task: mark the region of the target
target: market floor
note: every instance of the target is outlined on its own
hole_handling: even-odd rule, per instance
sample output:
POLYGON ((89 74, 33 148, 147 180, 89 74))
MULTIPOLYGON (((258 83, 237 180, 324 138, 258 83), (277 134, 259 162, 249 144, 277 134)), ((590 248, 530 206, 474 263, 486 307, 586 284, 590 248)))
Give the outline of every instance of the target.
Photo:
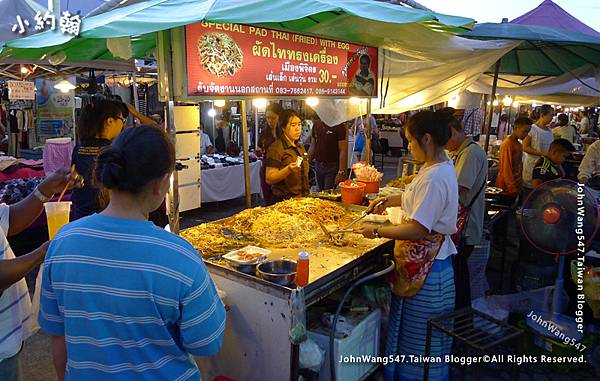
MULTIPOLYGON (((25 381, 53 381, 57 380, 52 363, 50 337, 41 331, 28 340, 23 349, 21 357, 25 381)), ((504 381, 508 380, 519 381, 596 381, 600 378, 594 376, 593 370, 589 367, 582 370, 565 374, 553 374, 547 369, 537 366, 530 366, 521 368, 520 378, 516 380, 512 376, 508 367, 496 366, 487 366, 482 372, 482 381, 504 381)), ((224 202, 207 204, 196 210, 181 213, 181 229, 203 223, 221 219, 237 213, 245 208, 245 198, 224 202)), ((384 177, 382 183, 384 184, 396 177, 397 159, 386 157, 384 168, 384 177)), ((460 371, 456 366, 452 371, 451 380, 461 380, 460 371)), ((380 372, 372 376, 368 381, 379 381, 383 379, 380 372)), ((472 369, 468 369, 465 380, 474 380, 472 369)), ((253 198, 253 206, 261 205, 259 199, 253 198)), ((34 244, 35 238, 28 236, 28 245, 34 244)), ((33 276, 27 280, 33 290, 33 276)), ((45 237, 44 232, 39 233, 45 237)))

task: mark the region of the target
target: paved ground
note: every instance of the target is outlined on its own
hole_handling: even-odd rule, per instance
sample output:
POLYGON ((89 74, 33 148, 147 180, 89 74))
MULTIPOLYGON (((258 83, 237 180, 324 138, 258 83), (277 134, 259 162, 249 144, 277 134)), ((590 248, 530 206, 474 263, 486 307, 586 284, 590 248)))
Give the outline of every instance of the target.
MULTIPOLYGON (((520 375, 517 380, 511 373, 511 369, 505 366, 499 366, 488 364, 483 371, 481 380, 488 381, 594 381, 600 380, 600 373, 594 374, 593 370, 589 365, 583 369, 563 374, 551 372, 548 368, 537 366, 529 366, 520 368, 520 375)), ((22 353, 22 362, 25 381, 55 381, 56 377, 53 369, 49 336, 43 333, 38 333, 25 344, 22 353)), ((215 203, 204 205, 198 210, 182 213, 182 229, 205 222, 217 220, 234 214, 246 208, 244 198, 221 203, 215 203)), ((36 232, 27 236, 27 240, 15 243, 19 250, 24 250, 36 246, 37 242, 45 236, 46 232, 36 232)), ((384 172, 384 183, 396 177, 396 160, 387 157, 384 172)), ((452 380, 460 380, 460 369, 455 367, 452 371, 452 380)), ((470 367, 466 374, 466 380, 474 380, 474 368, 470 367)), ((372 381, 378 381, 383 379, 380 371, 368 379, 372 381)), ((493 257, 498 254, 493 251, 489 263, 498 263, 498 258, 493 257)), ((499 270, 488 269, 492 277, 496 277, 499 270)), ((29 289, 33 289, 33 277, 29 277, 28 282, 32 282, 29 289)), ((254 205, 260 205, 259 200, 254 199, 254 205)))

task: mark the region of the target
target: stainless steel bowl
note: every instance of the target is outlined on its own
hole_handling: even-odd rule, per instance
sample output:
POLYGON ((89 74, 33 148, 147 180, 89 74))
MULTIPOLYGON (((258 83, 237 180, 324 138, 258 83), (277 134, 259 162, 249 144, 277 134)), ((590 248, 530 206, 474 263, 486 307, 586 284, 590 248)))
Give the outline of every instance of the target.
POLYGON ((296 262, 289 260, 270 260, 262 263, 257 266, 257 273, 260 278, 284 286, 292 285, 295 281, 296 275, 296 262))
POLYGON ((257 265, 261 263, 262 262, 248 263, 242 263, 230 260, 226 258, 224 258, 229 264, 232 267, 236 270, 240 272, 252 275, 256 275, 256 271, 257 265))

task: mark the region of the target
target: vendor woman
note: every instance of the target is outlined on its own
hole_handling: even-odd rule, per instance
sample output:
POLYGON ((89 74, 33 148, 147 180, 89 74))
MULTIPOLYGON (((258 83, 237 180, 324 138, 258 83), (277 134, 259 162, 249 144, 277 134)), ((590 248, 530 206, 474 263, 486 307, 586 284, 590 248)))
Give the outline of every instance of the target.
MULTIPOLYGON (((362 228, 362 234, 368 238, 383 237, 396 240, 395 253, 396 266, 385 355, 425 355, 428 319, 455 309, 455 288, 451 256, 457 252, 450 235, 455 233, 458 208, 458 187, 454 166, 443 150, 451 135, 448 117, 440 113, 425 111, 416 114, 407 122, 406 133, 410 150, 416 159, 426 163, 408 186, 403 194, 373 201, 372 208, 380 201, 385 202, 374 211, 381 214, 387 207, 401 206, 404 217, 401 225, 380 227, 367 225, 362 228), (412 262, 406 254, 410 249, 412 255, 423 253, 420 260, 412 262)), ((399 363, 386 366, 386 380, 423 380, 423 363, 399 363)), ((451 338, 437 330, 433 330, 430 356, 443 356, 451 352, 452 343, 451 338)), ((429 380, 449 380, 449 366, 443 363, 430 363, 429 380)))
POLYGON ((279 117, 279 123, 278 138, 268 149, 266 163, 266 182, 271 186, 273 194, 273 203, 294 197, 308 194, 309 190, 309 182, 308 177, 309 169, 308 156, 306 150, 299 141, 302 129, 301 120, 297 112, 293 110, 284 110, 279 117))
POLYGON ((92 101, 83 108, 77 126, 78 143, 75 147, 72 154, 72 162, 77 172, 84 178, 84 187, 73 191, 72 199, 74 210, 74 219, 78 219, 100 211, 108 204, 108 196, 99 190, 92 180, 92 175, 100 149, 111 144, 112 140, 116 138, 124 128, 125 121, 128 116, 126 107, 123 103, 116 100, 101 99, 92 101))

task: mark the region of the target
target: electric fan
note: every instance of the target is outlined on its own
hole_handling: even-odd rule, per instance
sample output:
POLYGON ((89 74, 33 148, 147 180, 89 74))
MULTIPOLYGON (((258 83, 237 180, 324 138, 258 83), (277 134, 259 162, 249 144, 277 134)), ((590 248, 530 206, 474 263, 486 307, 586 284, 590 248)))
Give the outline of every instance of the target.
POLYGON ((519 214, 522 231, 529 242, 541 252, 559 257, 559 268, 554 288, 551 311, 547 312, 535 313, 541 319, 528 319, 527 323, 530 328, 542 336, 553 337, 557 331, 569 337, 579 341, 583 335, 578 333, 575 320, 562 314, 564 303, 564 279, 565 257, 575 255, 583 243, 588 246, 596 233, 599 213, 595 199, 588 190, 569 180, 554 180, 542 184, 527 197, 519 214), (552 323, 556 329, 548 328, 552 323), (580 242, 583 236, 585 241, 580 242))

